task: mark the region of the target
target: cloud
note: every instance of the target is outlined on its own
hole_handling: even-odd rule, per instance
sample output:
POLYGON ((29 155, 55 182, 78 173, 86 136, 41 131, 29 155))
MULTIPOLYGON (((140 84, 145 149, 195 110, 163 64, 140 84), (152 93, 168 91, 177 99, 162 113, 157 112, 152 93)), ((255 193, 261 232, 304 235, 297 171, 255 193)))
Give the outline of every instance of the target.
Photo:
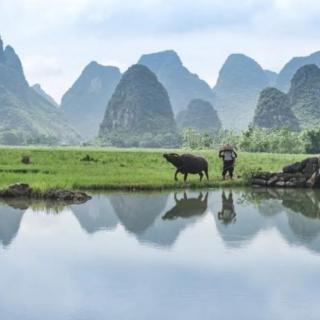
POLYGON ((27 77, 33 82, 41 82, 58 99, 72 84, 86 64, 93 60, 103 63, 116 61, 123 71, 131 64, 136 62, 142 53, 174 48, 181 56, 185 64, 189 69, 214 85, 219 69, 228 55, 234 52, 242 52, 253 57, 266 68, 279 70, 292 56, 305 55, 313 51, 319 50, 318 43, 320 32, 318 25, 320 18, 320 2, 311 0, 186 0, 20 0, 0 0, 0 31, 5 41, 12 44, 22 59, 27 77))

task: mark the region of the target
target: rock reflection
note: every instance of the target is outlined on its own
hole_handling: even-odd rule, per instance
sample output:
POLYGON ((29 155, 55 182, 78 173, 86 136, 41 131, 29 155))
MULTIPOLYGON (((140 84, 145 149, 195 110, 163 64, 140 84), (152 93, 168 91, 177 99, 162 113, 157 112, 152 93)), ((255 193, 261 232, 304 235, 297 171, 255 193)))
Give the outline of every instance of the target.
POLYGON ((266 203, 278 203, 278 207, 277 214, 282 213, 286 215, 286 221, 278 219, 274 219, 273 222, 275 226, 286 240, 290 244, 302 245, 316 252, 320 252, 320 194, 319 190, 307 189, 300 190, 294 189, 263 189, 247 193, 246 198, 251 202, 258 203, 259 212, 261 212, 261 208, 266 207, 266 203), (279 210, 279 205, 282 208, 279 210))

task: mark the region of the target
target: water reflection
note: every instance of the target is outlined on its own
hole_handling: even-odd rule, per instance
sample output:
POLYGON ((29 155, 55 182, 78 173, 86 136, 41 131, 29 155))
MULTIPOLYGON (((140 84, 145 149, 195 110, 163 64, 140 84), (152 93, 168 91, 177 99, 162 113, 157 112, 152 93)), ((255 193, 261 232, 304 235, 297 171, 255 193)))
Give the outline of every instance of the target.
POLYGON ((202 192, 200 192, 198 197, 194 198, 195 197, 188 198, 187 194, 188 193, 184 192, 183 197, 184 198, 178 199, 177 193, 174 194, 174 198, 176 205, 168 211, 165 214, 162 218, 164 220, 171 220, 179 218, 189 218, 195 216, 201 216, 206 212, 208 204, 208 193, 207 191, 204 197, 202 192))
MULTIPOLYGON (((0 208, 0 244, 5 247, 10 245, 10 244, 15 237, 19 229, 23 215, 24 211, 18 208, 19 207, 2 206, 0 208)), ((18 204, 14 203, 15 206, 18 204)))
POLYGON ((109 199, 114 211, 122 225, 124 226, 126 230, 132 233, 136 234, 140 234, 147 230, 154 222, 155 220, 165 208, 167 201, 168 195, 163 193, 159 194, 115 194, 110 196, 109 199))
POLYGON ((265 320, 292 319, 319 319, 318 302, 320 297, 316 280, 319 276, 320 258, 320 193, 312 190, 226 190, 205 192, 149 193, 115 193, 93 196, 92 200, 82 205, 13 201, 0 204, 0 300, 1 320, 40 319, 74 320, 79 319, 185 319, 261 319, 265 320))
POLYGON ((233 196, 232 191, 229 191, 229 194, 227 198, 226 194, 224 190, 222 193, 222 208, 220 212, 218 212, 218 219, 221 221, 225 224, 235 223, 236 219, 236 215, 234 207, 233 196))
POLYGON ((210 212, 213 219, 212 228, 215 228, 226 246, 230 248, 240 248, 247 245, 262 231, 274 229, 291 245, 301 245, 313 251, 320 252, 320 192, 315 190, 275 189, 247 189, 238 191, 226 190, 211 192, 150 193, 113 193, 109 195, 97 195, 85 204, 68 206, 62 203, 43 203, 20 200, 10 200, 0 205, 0 243, 4 246, 8 246, 17 235, 24 212, 29 208, 33 211, 38 212, 57 213, 66 208, 71 211, 84 231, 89 234, 93 234, 99 231, 110 232, 120 225, 141 243, 163 247, 172 247, 185 229, 191 226, 210 212))
POLYGON ((79 222, 81 226, 87 233, 92 234, 98 231, 103 230, 113 230, 117 225, 119 221, 118 217, 117 217, 113 208, 110 203, 108 197, 102 196, 95 196, 89 201, 81 205, 75 205, 71 206, 71 210, 79 222))

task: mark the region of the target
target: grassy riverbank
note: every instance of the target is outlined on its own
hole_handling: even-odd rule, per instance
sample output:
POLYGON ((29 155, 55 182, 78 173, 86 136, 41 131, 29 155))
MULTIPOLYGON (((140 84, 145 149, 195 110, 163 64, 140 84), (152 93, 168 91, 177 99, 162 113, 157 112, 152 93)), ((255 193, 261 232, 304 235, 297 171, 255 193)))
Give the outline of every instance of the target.
MULTIPOLYGON (((0 148, 0 188, 4 188, 10 184, 18 182, 29 183, 32 187, 43 190, 53 187, 80 189, 105 190, 128 189, 145 190, 179 188, 186 187, 182 182, 182 175, 178 176, 180 180, 177 184, 173 179, 174 169, 162 156, 164 150, 125 150, 80 148, 76 149, 68 148, 58 148, 54 149, 44 148, 0 148), (22 164, 21 159, 23 155, 30 156, 32 164, 22 164), (94 160, 92 161, 81 161, 87 154, 94 160)), ((258 169, 274 171, 281 169, 283 165, 306 158, 306 155, 265 154, 261 153, 244 153, 240 152, 236 167, 236 174, 238 178, 233 181, 221 181, 220 175, 222 164, 215 151, 192 151, 192 153, 205 156, 209 162, 209 169, 210 181, 199 182, 199 176, 189 175, 187 186, 191 188, 201 187, 232 186, 240 186, 245 185, 245 175, 258 169)), ((177 151, 182 153, 190 151, 177 151)))

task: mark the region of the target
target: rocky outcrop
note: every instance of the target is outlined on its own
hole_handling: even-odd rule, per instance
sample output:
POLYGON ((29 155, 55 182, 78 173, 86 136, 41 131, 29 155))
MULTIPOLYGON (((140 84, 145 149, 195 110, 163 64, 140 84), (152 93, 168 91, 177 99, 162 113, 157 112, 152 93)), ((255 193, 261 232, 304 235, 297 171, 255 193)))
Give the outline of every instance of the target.
POLYGON ((313 158, 308 158, 300 162, 297 162, 284 167, 281 172, 258 172, 253 174, 251 180, 252 186, 259 187, 278 187, 301 188, 320 188, 320 157, 311 157, 313 158))
POLYGON ((172 137, 176 137, 176 127, 170 102, 167 92, 163 86, 158 80, 154 73, 150 71, 147 67, 137 64, 129 68, 122 77, 109 103, 102 123, 100 127, 100 137, 103 142, 118 146, 136 146, 142 146, 140 142, 155 143, 163 139, 161 146, 170 146, 172 137))
POLYGON ((39 192, 30 187, 28 184, 22 183, 18 183, 11 185, 6 189, 0 191, 0 198, 7 199, 15 198, 36 199, 40 199, 52 201, 62 201, 63 203, 78 204, 88 201, 91 197, 84 192, 74 191, 63 189, 50 189, 43 192, 39 192))
POLYGON ((196 99, 191 101, 187 107, 187 109, 182 111, 177 115, 176 119, 178 127, 181 130, 185 129, 190 128, 196 129, 202 132, 204 132, 221 129, 221 122, 216 111, 210 103, 206 101, 200 99, 196 99))

